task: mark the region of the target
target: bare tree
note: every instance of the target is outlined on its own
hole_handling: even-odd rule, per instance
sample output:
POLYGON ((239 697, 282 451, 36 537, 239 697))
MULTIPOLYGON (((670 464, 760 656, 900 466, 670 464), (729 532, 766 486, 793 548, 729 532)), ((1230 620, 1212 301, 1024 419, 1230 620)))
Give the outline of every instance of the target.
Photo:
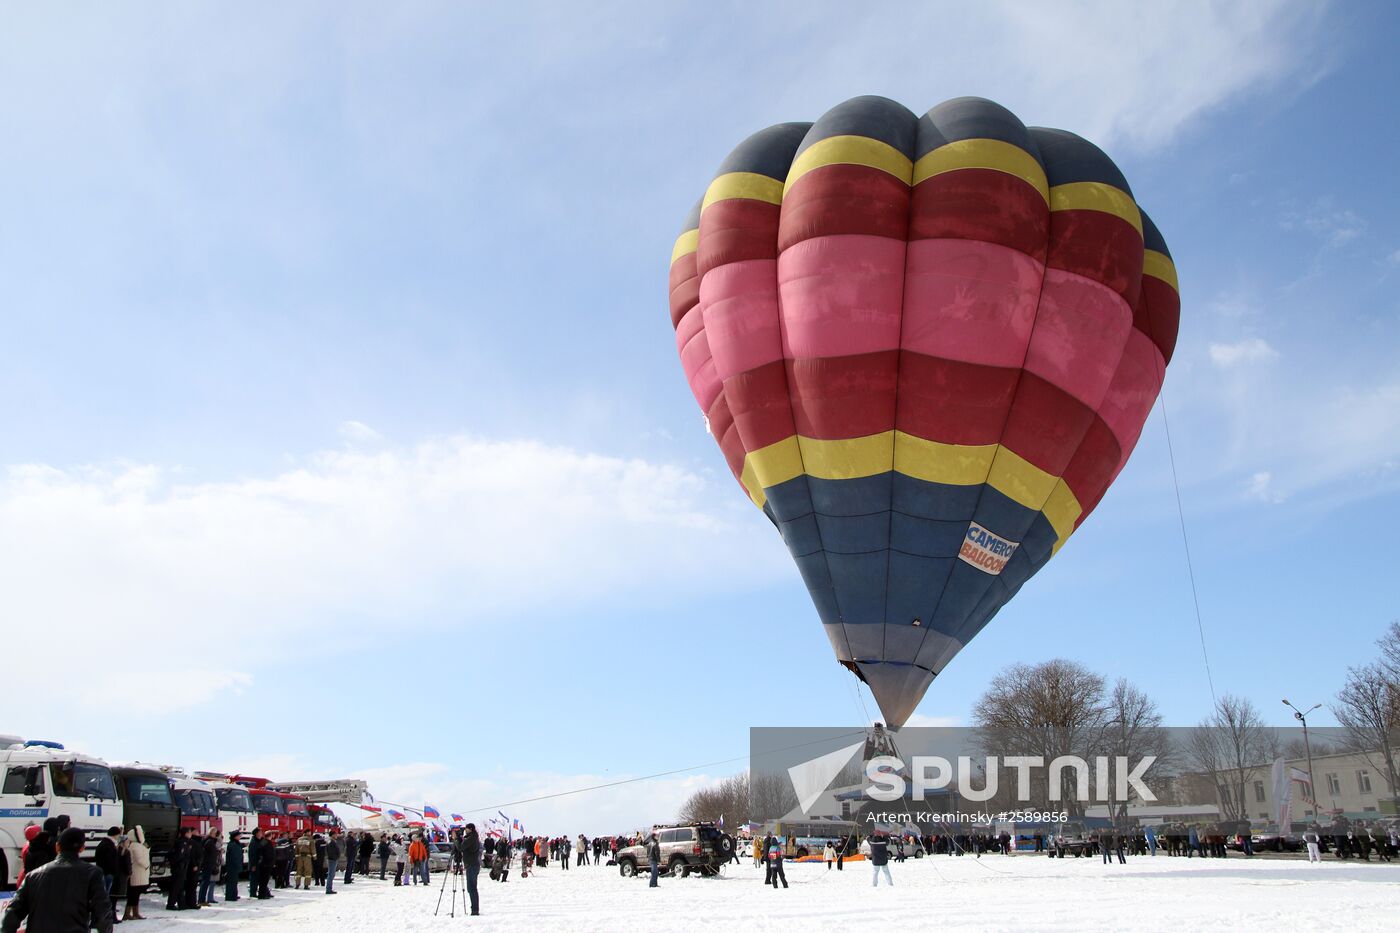
POLYGON ((749 782, 749 810, 748 819, 756 821, 761 821, 780 818, 796 808, 798 803, 791 781, 786 774, 778 772, 756 772, 751 774, 749 782))
POLYGON ((1186 753, 1191 765, 1211 780, 1218 793, 1221 808, 1228 820, 1247 820, 1246 789, 1258 774, 1264 773, 1279 754, 1277 734, 1264 725, 1258 711, 1248 699, 1227 694, 1218 699, 1214 713, 1189 734, 1186 753))
POLYGON ((678 812, 678 817, 682 822, 701 821, 718 821, 722 815, 729 821, 743 822, 749 818, 749 780, 746 772, 725 779, 713 786, 696 791, 682 805, 678 812))
MULTIPOLYGON (((998 673, 973 712, 979 743, 986 754, 1004 759, 1007 755, 1040 756, 1046 764, 1063 755, 1091 756, 1101 744, 1109 706, 1103 677, 1072 661, 1056 659, 1034 665, 1014 664, 998 673)), ((1070 768, 1058 771, 1058 801, 1051 801, 1051 770, 1045 767, 1034 773, 1037 779, 1029 789, 1033 804, 1048 807, 1052 802, 1061 805, 1075 816, 1082 816, 1085 803, 1074 792, 1074 776, 1070 768)))
MULTIPOLYGON (((1153 766, 1160 773, 1170 767, 1173 747, 1155 703, 1142 691, 1121 677, 1109 695, 1105 710, 1106 719, 1102 734, 1101 754, 1137 761, 1150 756, 1157 759, 1153 766)), ((1130 786, 1128 799, 1117 800, 1113 781, 1108 787, 1100 789, 1101 796, 1107 798, 1111 814, 1126 818, 1127 808, 1135 794, 1130 786)))
MULTIPOLYGON (((1347 680, 1331 709, 1338 721, 1346 729, 1348 750, 1362 754, 1370 764, 1383 774, 1392 797, 1400 793, 1396 775, 1400 770, 1396 747, 1400 742, 1400 683, 1390 677, 1384 660, 1349 670, 1347 680)), ((1396 635, 1396 626, 1392 624, 1391 635, 1396 635)), ((1380 641, 1384 651, 1386 639, 1380 641)))
POLYGON ((1393 684, 1400 684, 1400 620, 1391 622, 1385 634, 1379 639, 1377 643, 1381 650, 1381 657, 1379 663, 1387 678, 1393 684))

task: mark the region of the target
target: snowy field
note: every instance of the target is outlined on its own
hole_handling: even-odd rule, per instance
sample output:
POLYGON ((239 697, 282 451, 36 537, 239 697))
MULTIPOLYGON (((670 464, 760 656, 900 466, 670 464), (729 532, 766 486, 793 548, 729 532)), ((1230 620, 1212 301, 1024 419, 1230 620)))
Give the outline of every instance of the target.
POLYGON ((819 864, 787 864, 788 891, 763 886, 761 869, 730 865, 722 878, 661 879, 660 889, 649 890, 645 879, 621 879, 615 868, 584 866, 564 872, 555 867, 503 885, 481 878, 483 917, 447 917, 447 896, 440 916, 433 917, 441 876, 428 888, 396 888, 373 877, 360 879, 334 896, 283 889, 270 901, 220 905, 189 915, 169 915, 153 896, 144 900, 148 921, 120 928, 131 932, 318 931, 354 933, 442 930, 465 926, 487 931, 690 931, 714 927, 746 931, 867 929, 870 923, 915 923, 907 929, 974 930, 1180 930, 1198 928, 1238 930, 1400 930, 1400 866, 1295 860, 1231 858, 1223 861, 1156 857, 1131 857, 1126 865, 1103 866, 1098 859, 1060 860, 1024 855, 920 859, 891 865, 896 887, 871 889, 869 865, 855 862, 840 874, 819 864))

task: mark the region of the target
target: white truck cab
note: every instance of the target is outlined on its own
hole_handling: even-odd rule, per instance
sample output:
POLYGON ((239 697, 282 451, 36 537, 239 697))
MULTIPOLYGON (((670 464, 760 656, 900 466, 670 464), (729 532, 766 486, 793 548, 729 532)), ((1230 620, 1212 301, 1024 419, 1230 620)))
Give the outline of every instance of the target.
POLYGON ((31 825, 40 826, 50 817, 68 816, 70 825, 84 830, 87 838, 83 857, 91 858, 96 844, 111 826, 124 826, 123 809, 112 772, 105 761, 65 749, 60 743, 33 740, 0 746, 0 889, 16 885, 20 867, 20 852, 27 843, 24 832, 31 825))
POLYGON ((232 831, 239 831, 246 844, 247 840, 258 825, 258 818, 247 788, 226 782, 206 781, 207 789, 214 794, 225 837, 232 831))

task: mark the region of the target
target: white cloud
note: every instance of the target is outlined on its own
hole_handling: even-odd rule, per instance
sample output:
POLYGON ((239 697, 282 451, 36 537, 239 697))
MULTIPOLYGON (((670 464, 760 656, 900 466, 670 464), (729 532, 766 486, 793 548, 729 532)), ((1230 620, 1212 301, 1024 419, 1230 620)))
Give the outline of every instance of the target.
POLYGON ((941 727, 956 727, 962 725, 958 716, 944 716, 915 713, 906 721, 905 726, 934 728, 941 727))
POLYGON ((1260 362, 1277 358, 1278 353, 1268 342, 1261 338, 1255 337, 1246 339, 1233 343, 1210 343, 1208 350, 1212 362, 1218 367, 1227 368, 1243 363, 1260 362))
POLYGON ((344 636, 446 624, 458 626, 497 614, 526 613, 563 602, 581 608, 606 594, 614 602, 700 586, 718 574, 738 586, 759 581, 785 558, 779 543, 739 519, 743 503, 708 477, 676 465, 612 457, 532 442, 446 437, 411 446, 320 452, 277 474, 224 482, 180 483, 175 469, 146 464, 61 468, 39 464, 15 465, 0 473, 0 616, 9 632, 63 631, 71 663, 84 670, 149 668, 148 645, 161 644, 161 666, 178 674, 185 701, 206 700, 220 690, 246 686, 259 661, 252 647, 263 632, 291 639, 333 621, 344 636), (194 625, 202 632, 239 631, 217 670, 209 670, 205 642, 185 636, 194 625), (111 638, 113 631, 140 637, 111 638))
POLYGON ((382 442, 384 438, 380 433, 362 422, 349 420, 342 423, 338 428, 338 432, 342 438, 348 442, 356 444, 369 444, 382 442))
POLYGON ((1273 477, 1271 471, 1258 471, 1251 476, 1246 485, 1245 494, 1247 498, 1270 503, 1277 503, 1283 501, 1283 496, 1273 488, 1273 477))
POLYGON ((1330 249, 1339 248, 1362 236, 1367 228, 1367 222, 1353 210, 1338 207, 1330 198, 1320 198, 1305 209, 1287 211, 1279 222, 1284 230, 1302 230, 1322 240, 1324 247, 1330 249))
POLYGON ((1387 266, 1394 267, 1400 266, 1400 249, 1396 249, 1385 258, 1384 262, 1387 266))

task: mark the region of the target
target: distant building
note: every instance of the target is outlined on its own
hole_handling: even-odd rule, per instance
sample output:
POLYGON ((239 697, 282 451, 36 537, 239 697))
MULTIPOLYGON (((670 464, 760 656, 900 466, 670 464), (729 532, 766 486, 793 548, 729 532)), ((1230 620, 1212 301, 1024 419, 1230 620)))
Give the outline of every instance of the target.
MULTIPOLYGON (((1292 820, 1297 821, 1319 818, 1325 820, 1335 814, 1343 814, 1350 818, 1368 819, 1397 815, 1396 795, 1388 785, 1384 769, 1378 769, 1366 754, 1357 753, 1314 754, 1312 759, 1315 787, 1310 790, 1304 782, 1292 782, 1292 820)), ((1233 800, 1239 789, 1238 771, 1222 771, 1224 782, 1217 786, 1206 773, 1194 772, 1178 775, 1172 783, 1171 803, 1177 805, 1216 804, 1222 812, 1241 812, 1252 820, 1274 820, 1276 811, 1271 775, 1273 762, 1265 762, 1248 769, 1243 786, 1244 800, 1233 800)), ((1285 758, 1285 769, 1307 774, 1309 765, 1307 757, 1285 758)))

